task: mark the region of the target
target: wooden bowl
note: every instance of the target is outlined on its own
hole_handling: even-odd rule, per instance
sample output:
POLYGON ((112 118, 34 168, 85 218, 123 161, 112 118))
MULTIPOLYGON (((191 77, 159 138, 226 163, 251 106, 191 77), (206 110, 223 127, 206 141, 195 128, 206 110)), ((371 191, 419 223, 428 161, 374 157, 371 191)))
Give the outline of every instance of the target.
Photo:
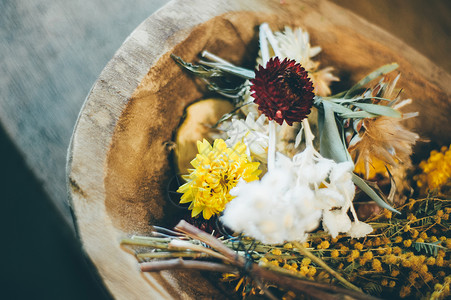
MULTIPOLYGON (((341 87, 349 86, 377 67, 392 62, 399 63, 402 74, 399 86, 404 88, 404 96, 413 98, 416 102, 407 109, 421 112, 419 117, 408 121, 407 126, 414 128, 424 138, 428 138, 436 145, 449 145, 451 139, 448 117, 450 112, 451 76, 393 36, 344 9, 324 0, 300 1, 291 0, 282 5, 276 0, 216 1, 195 0, 189 1, 175 0, 144 21, 128 38, 105 68, 94 85, 81 111, 71 142, 68 158, 68 188, 79 235, 86 253, 96 268, 105 285, 114 297, 121 299, 190 298, 221 297, 222 293, 207 277, 195 272, 163 272, 156 274, 141 274, 134 257, 120 248, 120 239, 129 234, 147 234, 151 223, 168 225, 175 213, 166 196, 168 183, 175 175, 170 163, 170 150, 168 146, 188 104, 202 97, 204 90, 195 80, 180 69, 169 56, 172 52, 187 61, 196 61, 200 52, 205 49, 239 65, 252 64, 257 51, 257 28, 260 23, 268 22, 273 30, 281 30, 285 26, 300 26, 309 31, 313 45, 320 45, 323 50, 319 58, 323 66, 334 66, 342 80, 341 87)), ((423 151, 426 144, 416 150, 423 151)))

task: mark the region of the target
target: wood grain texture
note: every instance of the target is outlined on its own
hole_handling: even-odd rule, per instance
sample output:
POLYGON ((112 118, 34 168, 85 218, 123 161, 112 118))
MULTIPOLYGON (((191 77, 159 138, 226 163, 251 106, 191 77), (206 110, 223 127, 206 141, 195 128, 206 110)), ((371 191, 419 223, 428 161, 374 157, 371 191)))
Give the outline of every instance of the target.
POLYGON ((450 19, 451 11, 451 1, 443 0, 412 0, 406 1, 402 0, 376 1, 346 0, 331 0, 337 4, 348 9, 402 40, 411 47, 430 59, 437 65, 441 66, 446 72, 451 73, 451 61, 449 58, 451 51, 451 23, 450 19))
POLYGON ((67 203, 65 179, 65 164, 68 144, 82 103, 98 75, 129 33, 149 15, 169 0, 152 0, 112 1, 100 0, 79 2, 59 0, 52 1, 40 0, 16 0, 14 1, 0 1, 0 122, 14 142, 28 165, 42 185, 52 202, 70 225, 72 221, 67 203))
POLYGON ((108 64, 95 84, 80 114, 69 151, 68 172, 70 195, 84 249, 95 264, 105 284, 116 298, 123 299, 151 297, 166 298, 192 298, 220 296, 217 290, 197 273, 177 274, 165 272, 143 276, 137 270, 135 258, 120 249, 118 240, 128 234, 147 233, 149 224, 167 224, 174 213, 165 199, 165 189, 169 180, 174 174, 169 163, 169 152, 166 145, 171 139, 182 115, 184 107, 202 96, 203 91, 196 82, 176 65, 169 56, 172 52, 188 61, 194 61, 204 48, 238 64, 250 63, 257 50, 256 31, 258 25, 266 20, 273 29, 281 29, 284 25, 301 26, 311 32, 312 44, 322 45, 321 63, 340 69, 341 87, 348 86, 380 65, 395 61, 399 63, 402 76, 399 85, 405 87, 405 97, 415 97, 416 104, 409 109, 427 112, 408 125, 439 143, 450 143, 450 132, 440 133, 438 125, 446 123, 450 110, 451 76, 420 54, 386 32, 332 3, 325 1, 287 1, 286 6, 270 0, 229 1, 175 0, 149 18, 135 30, 108 64), (427 120, 430 124, 418 126, 427 120))

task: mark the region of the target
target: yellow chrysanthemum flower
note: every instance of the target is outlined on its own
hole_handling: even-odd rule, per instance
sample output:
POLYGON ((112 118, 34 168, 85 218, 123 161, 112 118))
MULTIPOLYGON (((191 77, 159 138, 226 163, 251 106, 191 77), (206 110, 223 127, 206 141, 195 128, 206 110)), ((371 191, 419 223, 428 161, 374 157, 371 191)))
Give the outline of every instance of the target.
POLYGON ((203 212, 203 218, 208 219, 224 210, 227 203, 231 201, 234 197, 229 193, 232 188, 236 186, 239 180, 242 179, 248 182, 257 180, 260 173, 258 162, 249 161, 246 152, 246 147, 244 143, 239 142, 229 149, 223 139, 215 139, 213 146, 205 139, 201 142, 197 141, 198 155, 190 162, 194 169, 190 169, 190 175, 181 176, 187 181, 176 191, 183 194, 179 203, 191 203, 188 209, 192 210, 192 216, 194 217, 203 212))

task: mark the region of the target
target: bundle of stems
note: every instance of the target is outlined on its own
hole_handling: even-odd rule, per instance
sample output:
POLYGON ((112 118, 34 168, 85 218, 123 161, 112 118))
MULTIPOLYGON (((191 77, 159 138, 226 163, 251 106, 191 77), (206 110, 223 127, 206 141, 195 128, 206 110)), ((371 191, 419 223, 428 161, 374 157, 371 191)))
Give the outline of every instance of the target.
POLYGON ((271 283, 288 290, 304 294, 314 299, 341 299, 344 295, 350 299, 377 299, 364 293, 358 288, 332 269, 320 258, 312 254, 309 250, 299 243, 294 243, 295 249, 301 256, 307 257, 335 277, 345 288, 338 287, 333 285, 306 280, 302 275, 289 272, 288 270, 269 264, 261 263, 254 263, 249 255, 243 255, 227 246, 226 243, 182 220, 175 228, 176 232, 165 229, 157 233, 158 237, 134 237, 122 240, 122 245, 140 246, 163 250, 158 252, 136 254, 139 259, 160 258, 160 260, 141 262, 140 267, 142 272, 154 272, 173 269, 186 269, 240 274, 251 278, 269 299, 276 299, 263 283, 271 283))

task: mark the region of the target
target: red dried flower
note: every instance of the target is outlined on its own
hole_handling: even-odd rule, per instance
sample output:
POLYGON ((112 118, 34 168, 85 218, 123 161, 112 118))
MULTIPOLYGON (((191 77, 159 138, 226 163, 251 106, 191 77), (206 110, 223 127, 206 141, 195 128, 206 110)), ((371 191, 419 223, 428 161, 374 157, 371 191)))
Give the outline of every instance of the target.
POLYGON ((261 64, 255 74, 255 78, 251 80, 252 85, 251 88, 254 103, 258 104, 258 109, 267 116, 269 120, 275 120, 278 124, 282 125, 284 119, 290 127, 294 122, 301 122, 311 111, 314 96, 312 83, 308 77, 307 71, 297 62, 286 58, 281 62, 277 56, 269 60, 265 69, 261 64))

